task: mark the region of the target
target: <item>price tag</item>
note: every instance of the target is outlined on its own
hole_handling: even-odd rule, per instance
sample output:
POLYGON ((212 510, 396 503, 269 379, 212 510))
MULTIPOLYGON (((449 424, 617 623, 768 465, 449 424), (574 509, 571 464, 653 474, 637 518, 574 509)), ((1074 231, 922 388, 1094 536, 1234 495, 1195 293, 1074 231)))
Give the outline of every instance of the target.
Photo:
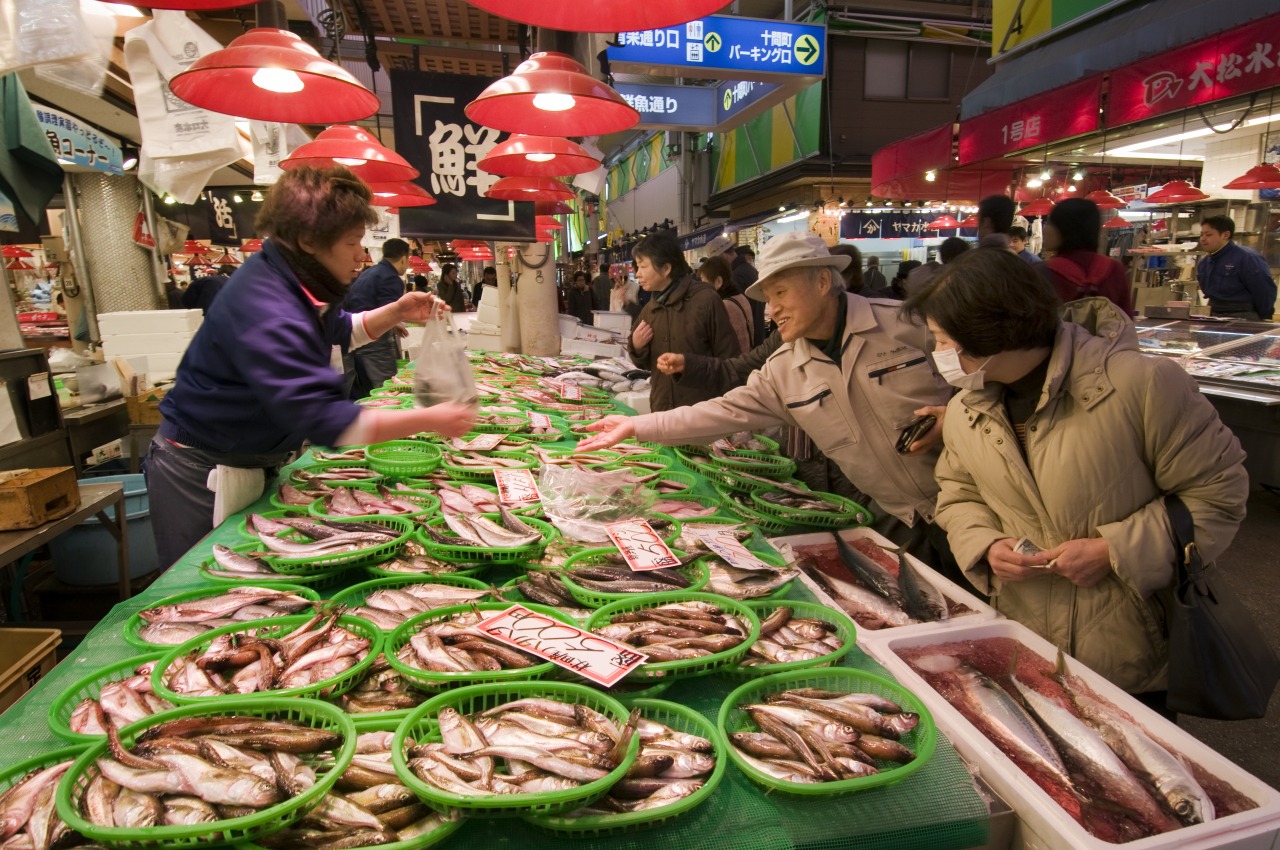
POLYGON ((562 399, 569 400, 580 400, 582 397, 582 392, 579 386, 571 384, 561 384, 560 389, 560 395, 562 399))
POLYGON ((459 447, 463 451, 485 451, 492 450, 505 441, 507 435, 501 434, 481 434, 459 447))
POLYGON ((694 529, 695 535, 713 552, 734 568, 750 571, 772 571, 776 569, 760 559, 735 538, 732 530, 708 528, 694 529))
POLYGON ((502 391, 487 384, 479 381, 475 386, 479 392, 490 395, 500 395, 502 391))
POLYGON ((723 451, 733 451, 735 448, 728 438, 722 438, 711 443, 712 447, 717 448, 723 451))
POLYGON ((551 422, 550 417, 545 414, 533 412, 529 414, 530 423, 532 427, 539 428, 537 427, 547 428, 551 427, 551 422))
POLYGON ((667 546, 661 536, 645 520, 631 520, 607 524, 606 529, 610 538, 617 547, 632 570, 638 572, 679 566, 679 560, 667 546))
POLYGON ((499 492, 500 502, 504 504, 525 504, 541 501, 541 496, 537 488, 535 480, 530 470, 526 469, 494 469, 494 476, 499 492))
POLYGON ((29 376, 28 381, 28 397, 30 401, 35 401, 50 396, 52 393, 49 382, 49 376, 47 372, 41 372, 29 376))
POLYGON ((520 391, 519 396, 539 404, 545 404, 554 403, 555 398, 542 391, 534 389, 520 391))
POLYGON ((479 623, 475 629, 496 640, 554 663, 604 687, 611 687, 647 660, 646 656, 631 647, 585 631, 519 605, 516 605, 479 623))

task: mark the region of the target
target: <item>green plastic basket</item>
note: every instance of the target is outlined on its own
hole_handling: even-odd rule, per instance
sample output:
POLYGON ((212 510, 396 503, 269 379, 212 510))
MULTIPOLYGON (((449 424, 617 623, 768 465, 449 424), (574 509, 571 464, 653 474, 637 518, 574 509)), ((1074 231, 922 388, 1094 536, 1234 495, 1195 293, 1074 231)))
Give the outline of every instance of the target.
MULTIPOLYGON (((315 517, 310 511, 310 507, 315 504, 314 500, 307 505, 303 506, 289 506, 259 513, 257 515, 267 519, 279 519, 283 517, 287 517, 309 521, 315 517)), ((236 530, 244 539, 252 541, 260 541, 260 536, 250 530, 248 518, 251 514, 247 513, 236 522, 236 530)), ((272 496, 273 505, 276 499, 272 496)))
MULTIPOLYGON (((159 651, 178 644, 152 644, 142 639, 140 635, 147 622, 139 613, 133 613, 125 623, 123 635, 125 642, 131 646, 144 650, 159 651)), ((223 595, 227 592, 228 587, 206 587, 169 596, 154 603, 150 608, 156 608, 223 595)), ((292 585, 277 584, 269 588, 263 585, 264 589, 278 590, 292 593, 312 601, 319 601, 320 595, 313 589, 296 584, 292 585)), ((250 586, 254 586, 252 582, 246 582, 250 586)))
MULTIPOLYGON (((441 468, 458 481, 470 483, 492 483, 494 479, 492 467, 469 467, 456 465, 449 462, 449 458, 447 454, 442 457, 441 468)), ((483 453, 485 456, 503 458, 520 462, 516 465, 506 468, 517 469, 538 469, 539 462, 524 452, 504 451, 495 450, 483 453)))
POLYGON ((623 457, 614 452, 605 449, 582 453, 571 450, 550 450, 545 452, 549 461, 565 460, 576 458, 579 466, 591 469, 613 468, 623 457))
POLYGON ((364 520, 386 516, 396 516, 410 519, 424 515, 438 513, 440 509, 440 499, 432 493, 403 491, 393 491, 395 497, 419 505, 418 509, 413 512, 396 514, 390 514, 372 513, 360 515, 330 514, 325 508, 325 498, 316 499, 308 508, 309 515, 316 518, 340 520, 364 520))
POLYGON ((698 712, 681 704, 658 699, 635 699, 628 707, 640 710, 642 717, 664 724, 678 731, 706 738, 712 743, 716 760, 715 766, 700 788, 692 794, 663 807, 634 812, 601 816, 571 817, 567 815, 529 817, 527 821, 550 833, 567 837, 601 837, 620 832, 651 827, 664 823, 693 809, 705 802, 716 790, 722 781, 729 762, 724 744, 715 725, 698 712))
MULTIPOLYGON (((539 519, 543 518, 543 511, 541 501, 518 507, 507 506, 508 510, 523 517, 532 516, 539 519)), ((497 504, 499 491, 497 487, 493 484, 480 483, 475 481, 450 481, 449 484, 473 486, 493 493, 495 498, 492 500, 497 504)), ((428 480, 413 483, 420 486, 433 488, 433 492, 439 493, 440 488, 436 482, 428 480)))
POLYGON ((788 507, 771 503, 761 497, 762 490, 752 490, 750 496, 757 512, 776 517, 793 525, 827 529, 842 529, 866 525, 873 520, 872 514, 859 504, 840 495, 813 490, 813 498, 832 504, 841 511, 829 513, 788 507))
POLYGON ((660 477, 653 482, 646 482, 646 486, 656 490, 657 481, 669 481, 683 485, 683 489, 675 492, 658 494, 660 499, 677 498, 691 494, 700 482, 699 476, 683 470, 669 467, 660 477))
MULTIPOLYGON (((209 574, 208 569, 212 566, 217 566, 211 556, 201 563, 199 573, 202 579, 210 583, 221 587, 246 585, 259 586, 272 589, 291 588, 301 585, 318 592, 342 583, 350 567, 345 565, 320 572, 302 575, 278 573, 279 578, 256 576, 246 576, 242 578, 230 578, 209 574)), ((261 546, 254 543, 244 543, 229 547, 236 551, 242 553, 262 552, 261 546)))
POLYGON ((286 616, 221 627, 182 644, 165 653, 156 664, 151 677, 153 690, 156 695, 176 705, 194 704, 205 705, 219 705, 228 701, 249 699, 299 697, 334 697, 343 694, 357 683, 382 650, 383 634, 375 625, 361 618, 344 614, 338 618, 337 625, 370 641, 365 656, 341 673, 308 685, 242 694, 200 696, 175 692, 167 685, 165 673, 179 659, 204 650, 220 635, 243 633, 269 638, 279 638, 291 633, 312 619, 308 614, 286 616))
MULTIPOLYGON (((567 559, 563 568, 566 572, 562 576, 563 582, 575 599, 588 608, 600 608, 617 603, 623 603, 651 595, 647 593, 616 593, 590 590, 576 583, 567 572, 577 566, 601 562, 605 555, 616 554, 619 550, 615 547, 603 547, 581 551, 567 559)), ((677 572, 689 579, 691 583, 689 587, 677 592, 698 592, 708 583, 709 575, 701 558, 689 564, 675 568, 677 572)), ((671 550, 675 556, 682 559, 687 555, 683 551, 671 550)), ((645 573, 637 572, 637 578, 643 579, 645 573)))
MULTIPOLYGON (((772 566, 781 567, 789 563, 779 553, 767 544, 748 546, 750 552, 764 562, 772 566)), ((765 595, 739 600, 746 603, 779 600, 785 599, 799 576, 797 575, 777 589, 765 595)), ((721 559, 713 553, 703 557, 709 573, 712 560, 721 559)), ((712 592, 709 579, 705 592, 712 592)))
MULTIPOLYGON (((511 603, 524 605, 539 604, 527 598, 521 590, 515 584, 523 579, 524 575, 518 575, 498 586, 497 590, 504 599, 511 603)), ((545 606, 553 608, 572 620, 580 626, 584 624, 588 618, 575 616, 559 606, 545 606)))
POLYGON ((472 432, 476 434, 514 434, 525 430, 530 427, 528 418, 526 414, 502 413, 497 416, 516 418, 520 421, 509 423, 488 423, 476 422, 472 427, 472 432))
POLYGON ((419 476, 428 474, 438 467, 442 457, 442 453, 439 447, 421 440, 401 439, 369 445, 366 450, 366 457, 372 470, 383 475, 398 478, 419 476))
POLYGON ((370 523, 386 527, 397 532, 397 536, 384 543, 352 551, 343 551, 327 554, 300 556, 287 556, 268 554, 264 559, 277 571, 291 576, 310 575, 337 567, 352 566, 378 562, 392 557, 409 538, 415 528, 410 521, 401 517, 380 515, 360 518, 329 518, 334 523, 370 523))
POLYGON ((375 579, 355 584, 331 596, 332 603, 350 607, 362 606, 370 593, 384 589, 396 589, 419 584, 435 584, 474 589, 484 589, 490 585, 473 578, 452 574, 423 576, 408 574, 400 574, 395 577, 375 579))
POLYGON ((250 815, 194 825, 155 826, 142 829, 96 826, 80 815, 80 806, 89 784, 99 773, 96 761, 107 755, 108 742, 103 739, 83 750, 58 786, 56 805, 58 814, 71 830, 110 848, 154 848, 158 850, 178 850, 249 841, 277 832, 297 820, 333 787, 350 762, 355 750, 355 730, 350 718, 338 708, 315 700, 263 698, 232 700, 216 705, 191 705, 164 712, 120 729, 120 738, 126 747, 132 746, 137 736, 150 727, 181 718, 236 715, 289 720, 338 734, 344 741, 332 759, 324 759, 328 770, 319 774, 315 783, 302 793, 250 815))
POLYGON ((835 626, 835 634, 842 642, 840 648, 829 654, 810 660, 752 665, 738 664, 722 671, 723 675, 742 680, 801 670, 829 667, 837 663, 856 646, 856 627, 852 619, 842 612, 819 603, 796 600, 748 600, 744 603, 756 612, 762 622, 777 609, 783 607, 791 608, 795 616, 822 620, 835 626))
POLYGON ((400 778, 429 806, 443 812, 464 814, 470 817, 504 818, 560 814, 587 804, 598 798, 627 773, 638 753, 639 737, 634 736, 625 756, 617 767, 606 776, 573 789, 541 793, 464 796, 448 792, 423 782, 406 765, 404 740, 409 737, 418 742, 440 741, 440 734, 434 718, 445 708, 454 708, 465 717, 512 701, 527 698, 547 698, 589 707, 605 715, 620 727, 626 722, 629 712, 621 703, 589 687, 577 684, 542 681, 527 681, 465 687, 441 694, 415 709, 398 728, 393 745, 393 764, 400 778))
MULTIPOLYGON (((418 688, 431 690, 488 683, 503 683, 532 680, 551 674, 556 668, 555 664, 548 661, 525 668, 507 669, 492 671, 470 671, 455 673, 429 671, 407 664, 396 655, 423 626, 452 619, 456 615, 477 611, 495 614, 511 608, 513 603, 496 602, 446 607, 418 615, 408 620, 390 634, 385 644, 385 656, 390 666, 418 688)), ((530 610, 576 627, 578 623, 572 618, 555 609, 531 603, 522 603, 530 610)))
POLYGON ((778 517, 758 511, 751 507, 746 506, 735 500, 727 488, 716 486, 716 492, 721 496, 722 502, 721 510, 739 518, 743 523, 754 527, 762 534, 770 536, 781 536, 796 528, 795 524, 785 521, 778 517))
MULTIPOLYGON (((373 471, 367 458, 362 461, 319 461, 289 469, 286 481, 296 487, 306 483, 296 476, 299 471, 315 473, 336 469, 363 469, 373 471)), ((384 476, 379 473, 369 477, 340 482, 344 486, 362 486, 371 487, 381 482, 384 476)), ((326 486, 335 486, 327 483, 326 486)))
MULTIPOLYGON (((510 563, 537 559, 541 556, 549 542, 560 534, 552 524, 526 516, 521 520, 541 532, 541 540, 524 546, 502 549, 470 545, 464 542, 454 545, 439 544, 423 530, 418 539, 430 555, 441 560, 468 563, 483 561, 491 563, 510 563)), ((427 521, 425 525, 441 534, 452 535, 444 517, 436 517, 427 521)), ((496 522, 501 522, 500 514, 480 514, 496 522)))
POLYGON ((433 573, 427 572, 413 573, 389 570, 380 565, 368 565, 364 567, 364 572, 373 579, 407 577, 417 581, 422 581, 428 578, 463 578, 474 579, 488 570, 490 566, 487 562, 478 564, 456 565, 464 568, 448 573, 433 573))
MULTIPOLYGON (((587 631, 593 631, 608 624, 613 616, 621 613, 642 610, 679 602, 698 601, 713 604, 742 621, 749 629, 744 641, 731 649, 701 657, 664 662, 646 662, 629 675, 634 678, 651 678, 674 679, 708 675, 735 664, 744 656, 759 635, 761 622, 754 611, 743 603, 716 594, 678 591, 669 593, 644 594, 600 608, 587 623, 587 631)), ((645 652, 641 646, 638 651, 645 652)))
POLYGON ((749 779, 766 788, 806 796, 835 796, 893 784, 915 773, 929 761, 937 744, 937 732, 931 713, 915 695, 890 678, 854 668, 832 667, 792 671, 755 679, 742 685, 729 694, 721 706, 717 723, 723 740, 728 741, 733 733, 757 730, 750 717, 740 706, 760 702, 767 695, 794 688, 811 687, 852 693, 863 692, 875 694, 893 700, 905 710, 920 715, 916 728, 902 736, 900 742, 916 753, 916 758, 907 764, 876 762, 881 772, 875 775, 824 783, 799 783, 776 779, 748 764, 732 745, 727 748, 733 762, 749 779))
POLYGON ((553 430, 549 433, 537 434, 526 432, 510 434, 506 442, 518 445, 532 443, 550 443, 564 441, 569 435, 569 423, 562 418, 552 415, 548 415, 553 430))
POLYGON ((110 683, 131 678, 136 668, 149 662, 157 661, 162 656, 158 651, 136 656, 101 667, 67 687, 48 708, 47 719, 49 729, 58 737, 71 743, 84 744, 98 740, 104 736, 75 732, 70 727, 70 719, 75 708, 85 699, 97 699, 103 687, 110 683))
POLYGON ((410 409, 414 406, 413 399, 403 400, 390 397, 375 397, 371 396, 356 401, 355 403, 360 406, 367 409, 387 410, 410 409))

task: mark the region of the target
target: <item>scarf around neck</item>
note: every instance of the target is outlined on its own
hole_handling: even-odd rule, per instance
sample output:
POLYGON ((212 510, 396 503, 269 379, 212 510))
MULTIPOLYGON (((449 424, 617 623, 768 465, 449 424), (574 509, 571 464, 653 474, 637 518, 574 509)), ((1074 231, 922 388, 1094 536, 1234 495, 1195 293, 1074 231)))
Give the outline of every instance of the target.
POLYGON ((274 245, 289 267, 298 278, 301 284, 316 298, 328 304, 342 303, 351 285, 340 281, 321 263, 313 255, 293 249, 278 241, 274 245))

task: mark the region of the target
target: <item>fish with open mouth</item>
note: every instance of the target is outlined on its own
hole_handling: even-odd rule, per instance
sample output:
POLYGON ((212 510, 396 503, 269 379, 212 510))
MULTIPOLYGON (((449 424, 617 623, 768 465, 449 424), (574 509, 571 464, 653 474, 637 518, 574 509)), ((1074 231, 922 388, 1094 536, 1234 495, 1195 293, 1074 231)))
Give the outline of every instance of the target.
POLYGON ((91 842, 72 832, 55 812, 55 795, 59 782, 74 761, 66 761, 35 769, 19 779, 0 795, 0 846, 22 850, 26 848, 70 848, 91 846, 91 842))
POLYGON ((205 632, 231 623, 261 619, 296 613, 316 604, 292 592, 251 586, 238 586, 221 593, 215 593, 203 598, 150 608, 139 612, 138 616, 148 624, 139 629, 139 637, 147 643, 161 645, 176 645, 205 632))

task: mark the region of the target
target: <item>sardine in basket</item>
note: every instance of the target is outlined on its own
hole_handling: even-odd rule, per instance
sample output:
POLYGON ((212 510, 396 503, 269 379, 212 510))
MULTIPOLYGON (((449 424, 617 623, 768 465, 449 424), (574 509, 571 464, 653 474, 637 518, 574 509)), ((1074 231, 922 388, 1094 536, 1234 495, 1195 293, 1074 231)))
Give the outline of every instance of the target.
MULTIPOLYGON (((162 651, 166 648, 178 644, 153 644, 144 640, 140 635, 149 623, 138 613, 134 613, 124 624, 124 639, 127 644, 144 651, 162 651)), ((188 603, 226 594, 231 590, 230 585, 220 587, 206 587, 177 594, 162 599, 150 606, 151 610, 184 603, 188 603)), ((268 589, 296 595, 312 602, 318 601, 320 597, 316 590, 296 584, 273 583, 268 589)), ((245 580, 244 586, 255 586, 251 580, 245 580)))
POLYGON ((47 713, 47 720, 50 730, 61 739, 82 745, 100 740, 103 736, 72 731, 71 718, 78 705, 85 699, 97 700, 106 685, 134 677, 137 668, 149 662, 158 662, 163 654, 159 647, 153 647, 151 652, 99 667, 64 690, 52 703, 47 713))
POLYGON ((744 603, 757 613, 763 623, 773 612, 783 607, 791 608, 794 616, 822 620, 834 626, 834 633, 841 642, 839 649, 817 658, 797 661, 765 663, 749 665, 738 664, 721 672, 725 675, 738 680, 756 679, 774 674, 828 667, 836 664, 856 646, 856 625, 846 614, 822 604, 797 600, 771 599, 757 600, 748 600, 744 603))

